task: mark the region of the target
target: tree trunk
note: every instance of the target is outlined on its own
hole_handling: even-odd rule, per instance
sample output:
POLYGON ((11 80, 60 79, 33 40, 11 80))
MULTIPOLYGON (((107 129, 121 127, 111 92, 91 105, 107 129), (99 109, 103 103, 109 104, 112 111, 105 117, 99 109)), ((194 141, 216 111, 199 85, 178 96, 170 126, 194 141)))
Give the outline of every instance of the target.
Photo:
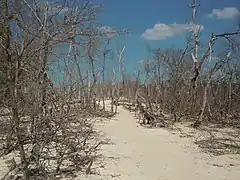
POLYGON ((23 146, 24 144, 24 142, 21 136, 22 136, 22 134, 20 128, 20 121, 18 103, 19 98, 18 96, 19 92, 18 91, 19 89, 18 80, 19 82, 18 77, 20 66, 20 59, 17 59, 15 63, 15 67, 14 68, 15 72, 13 80, 12 89, 12 93, 11 91, 12 97, 12 117, 14 124, 14 129, 16 136, 17 140, 18 148, 20 152, 21 162, 22 160, 23 165, 24 179, 26 180, 30 179, 28 166, 29 164, 28 160, 27 160, 25 151, 23 146))
POLYGON ((207 104, 208 98, 207 100, 209 85, 210 87, 211 77, 211 75, 209 75, 210 77, 208 77, 208 79, 207 84, 204 88, 203 100, 201 109, 199 118, 197 119, 193 125, 193 127, 197 128, 198 127, 200 126, 203 120, 204 116, 205 109, 207 104))
MULTIPOLYGON (((4 54, 6 59, 4 63, 5 63, 7 68, 2 70, 5 72, 5 73, 7 77, 7 81, 6 86, 7 84, 6 94, 8 94, 11 90, 12 89, 11 82, 12 78, 11 74, 11 70, 12 62, 11 57, 8 51, 10 47, 10 34, 11 34, 10 30, 10 26, 8 23, 7 19, 9 15, 8 0, 2 0, 2 5, 4 18, 3 27, 3 41, 5 48, 3 51, 3 55, 4 54)), ((8 152, 12 142, 13 128, 13 124, 12 122, 8 123, 10 124, 9 133, 7 134, 6 143, 5 141, 6 155, 8 152)), ((11 121, 13 121, 12 118, 11 121)), ((3 58, 4 60, 4 57, 3 58)), ((11 104, 10 105, 11 107, 11 104)))

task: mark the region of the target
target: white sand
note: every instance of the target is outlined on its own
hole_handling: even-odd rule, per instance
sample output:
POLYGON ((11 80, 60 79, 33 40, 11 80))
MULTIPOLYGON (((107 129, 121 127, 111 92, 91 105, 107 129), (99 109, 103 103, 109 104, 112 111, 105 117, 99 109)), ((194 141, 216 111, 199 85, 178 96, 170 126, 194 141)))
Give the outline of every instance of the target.
POLYGON ((102 180, 109 179, 136 180, 240 180, 240 156, 224 156, 212 157, 200 151, 200 149, 194 144, 190 138, 181 138, 176 133, 175 135, 168 131, 163 129, 146 129, 137 126, 136 120, 132 114, 119 106, 119 114, 112 120, 105 121, 100 129, 101 129, 111 138, 115 145, 106 145, 103 151, 105 156, 110 158, 106 162, 106 166, 100 170, 100 175, 91 175, 85 178, 81 177, 76 179, 102 180))
MULTIPOLYGON (((178 134, 174 134, 164 129, 145 129, 138 126, 134 117, 133 114, 119 106, 119 114, 111 120, 103 120, 98 126, 99 130, 101 130, 116 144, 104 146, 102 151, 105 157, 105 166, 99 169, 99 175, 94 174, 87 176, 80 175, 74 179, 81 180, 87 179, 92 180, 105 180, 109 179, 130 180, 240 180, 240 155, 210 157, 209 155, 204 153, 194 144, 190 138, 181 138, 178 134)), ((7 169, 3 162, 7 159, 0 159, 0 176, 7 169)))

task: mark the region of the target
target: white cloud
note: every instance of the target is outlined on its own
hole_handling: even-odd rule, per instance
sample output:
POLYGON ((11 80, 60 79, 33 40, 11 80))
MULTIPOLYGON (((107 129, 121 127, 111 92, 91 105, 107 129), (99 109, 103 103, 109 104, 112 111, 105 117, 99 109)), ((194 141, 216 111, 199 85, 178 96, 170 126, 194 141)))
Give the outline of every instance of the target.
POLYGON ((213 18, 220 19, 232 19, 238 16, 239 14, 240 16, 240 12, 237 8, 233 7, 225 7, 227 8, 219 9, 213 9, 212 11, 208 16, 213 19, 213 18))
MULTIPOLYGON (((156 23, 152 29, 146 29, 144 33, 140 36, 143 38, 149 40, 163 40, 169 37, 175 36, 176 35, 180 35, 186 32, 189 32, 194 30, 194 26, 192 23, 186 24, 175 24, 177 23, 166 25, 168 24, 162 24, 158 23, 157 25, 156 23)), ((200 31, 204 29, 204 26, 200 25, 195 26, 200 30, 200 31)))

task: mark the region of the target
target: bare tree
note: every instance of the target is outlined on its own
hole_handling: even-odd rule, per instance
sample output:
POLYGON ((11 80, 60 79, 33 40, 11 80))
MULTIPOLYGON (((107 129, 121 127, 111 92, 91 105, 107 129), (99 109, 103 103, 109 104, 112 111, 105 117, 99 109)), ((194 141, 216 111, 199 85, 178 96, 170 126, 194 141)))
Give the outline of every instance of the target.
POLYGON ((14 158, 16 166, 7 173, 4 177, 5 179, 20 176, 21 172, 24 174, 24 179, 41 178, 43 179, 54 178, 65 171, 73 173, 81 169, 86 171, 86 173, 90 173, 93 162, 99 157, 98 152, 101 145, 108 141, 100 138, 98 133, 93 128, 93 117, 97 114, 91 109, 96 109, 95 102, 96 95, 94 94, 87 98, 85 93, 88 88, 84 82, 88 76, 84 77, 81 65, 84 59, 88 58, 91 66, 89 73, 92 73, 94 81, 91 86, 90 92, 95 92, 94 86, 98 80, 93 58, 94 53, 100 51, 99 46, 91 47, 95 44, 94 40, 100 40, 105 41, 104 35, 112 32, 99 32, 101 26, 95 23, 99 9, 103 6, 87 2, 82 2, 78 3, 66 0, 65 4, 36 2, 24 0, 20 3, 13 1, 2 0, 2 4, 0 7, 3 10, 1 16, 0 52, 3 58, 0 71, 4 78, 4 82, 1 91, 5 94, 4 99, 1 103, 1 109, 6 109, 9 113, 3 117, 1 114, 1 136, 4 141, 4 147, 0 149, 5 151, 2 155, 20 153, 20 163, 14 158), (89 104, 87 109, 83 111, 83 102, 88 99, 95 104, 89 104), (69 52, 64 52, 58 51, 58 48, 69 46, 69 52), (81 54, 80 50, 84 50, 88 54, 81 54), (84 101, 75 100, 76 96, 84 101))
MULTIPOLYGON (((200 74, 204 64, 207 59, 211 58, 211 54, 212 52, 213 46, 218 38, 222 37, 226 38, 231 44, 231 40, 229 36, 240 35, 240 31, 238 29, 236 32, 217 34, 212 34, 211 38, 209 42, 209 45, 202 58, 199 61, 198 54, 199 42, 198 35, 199 29, 196 24, 196 11, 197 5, 196 0, 193 0, 193 5, 191 6, 193 10, 193 15, 192 17, 194 25, 194 40, 195 44, 194 53, 192 56, 194 63, 194 71, 195 71, 194 75, 192 79, 193 87, 194 88, 196 87, 197 79, 198 78, 200 74)), ((217 72, 223 65, 223 61, 219 61, 221 62, 215 64, 215 66, 208 71, 207 80, 207 82, 204 88, 204 92, 202 106, 200 111, 200 115, 197 121, 196 120, 193 126, 198 127, 201 123, 202 122, 207 102, 207 95, 210 84, 213 74, 217 72)), ((231 51, 230 51, 227 56, 228 59, 231 54, 231 51)))

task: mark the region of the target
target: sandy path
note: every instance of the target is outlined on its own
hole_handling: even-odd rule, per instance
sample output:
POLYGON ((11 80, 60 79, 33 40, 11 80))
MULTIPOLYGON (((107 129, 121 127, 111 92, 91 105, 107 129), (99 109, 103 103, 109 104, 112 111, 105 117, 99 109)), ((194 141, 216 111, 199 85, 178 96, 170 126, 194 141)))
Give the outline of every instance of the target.
POLYGON ((190 139, 185 138, 181 138, 164 129, 145 129, 141 127, 137 127, 136 120, 132 114, 119 106, 119 114, 114 119, 109 122, 105 122, 100 129, 102 130, 111 138, 115 145, 109 145, 105 146, 103 151, 105 156, 109 158, 105 167, 100 170, 100 176, 91 175, 86 179, 112 179, 135 180, 213 180, 240 180, 240 160, 235 158, 231 159, 229 156, 213 157, 203 153, 194 145, 190 139))
MULTIPOLYGON (((108 145, 104 146, 102 152, 106 159, 104 159, 105 165, 99 169, 99 175, 95 174, 88 176, 80 174, 75 180, 109 180, 113 179, 120 180, 240 180, 240 156, 224 156, 212 157, 199 151, 201 150, 194 144, 190 138, 180 138, 180 136, 163 129, 145 129, 138 126, 134 117, 133 114, 121 107, 119 107, 117 116, 110 120, 104 120, 98 124, 97 128, 105 133, 107 137, 111 138, 113 145, 108 145)), ((0 174, 1 176, 6 168, 4 162, 6 158, 0 160, 0 174)))

